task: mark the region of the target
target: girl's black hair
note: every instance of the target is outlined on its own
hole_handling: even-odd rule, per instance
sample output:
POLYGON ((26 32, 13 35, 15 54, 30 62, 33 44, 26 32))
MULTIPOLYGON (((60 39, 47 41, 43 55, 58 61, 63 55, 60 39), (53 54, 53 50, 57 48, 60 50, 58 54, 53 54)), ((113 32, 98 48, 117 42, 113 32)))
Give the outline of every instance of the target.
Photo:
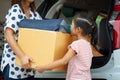
POLYGON ((97 49, 98 37, 98 31, 97 26, 95 22, 92 17, 87 14, 89 13, 83 12, 82 13, 77 15, 78 16, 75 16, 73 20, 74 20, 75 27, 80 27, 82 30, 82 35, 85 36, 87 35, 91 37, 91 43, 95 48, 95 49, 99 50, 97 49))

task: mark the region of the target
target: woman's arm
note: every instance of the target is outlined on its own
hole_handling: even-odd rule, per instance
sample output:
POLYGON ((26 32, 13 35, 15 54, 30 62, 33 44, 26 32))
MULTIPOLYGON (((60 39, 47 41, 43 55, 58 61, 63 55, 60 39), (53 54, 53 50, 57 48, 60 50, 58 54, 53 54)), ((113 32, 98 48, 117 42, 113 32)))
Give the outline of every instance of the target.
POLYGON ((35 67, 35 71, 36 70, 40 72, 42 72, 46 70, 50 70, 56 68, 67 64, 73 56, 75 56, 76 53, 75 52, 73 49, 69 48, 69 49, 63 58, 62 58, 51 63, 44 66, 39 66, 35 67))
POLYGON ((4 33, 4 36, 12 50, 21 61, 22 66, 25 68, 30 68, 30 63, 29 65, 30 58, 24 55, 24 54, 20 48, 19 47, 19 46, 16 41, 14 35, 14 31, 12 29, 8 28, 7 27, 4 33))

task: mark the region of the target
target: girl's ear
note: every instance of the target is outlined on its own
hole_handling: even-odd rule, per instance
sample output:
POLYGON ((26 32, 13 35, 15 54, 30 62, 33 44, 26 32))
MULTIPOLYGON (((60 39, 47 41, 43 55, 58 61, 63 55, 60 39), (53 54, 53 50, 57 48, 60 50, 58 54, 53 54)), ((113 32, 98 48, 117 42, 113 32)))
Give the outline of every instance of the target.
POLYGON ((80 27, 77 27, 77 31, 79 34, 82 30, 80 27))

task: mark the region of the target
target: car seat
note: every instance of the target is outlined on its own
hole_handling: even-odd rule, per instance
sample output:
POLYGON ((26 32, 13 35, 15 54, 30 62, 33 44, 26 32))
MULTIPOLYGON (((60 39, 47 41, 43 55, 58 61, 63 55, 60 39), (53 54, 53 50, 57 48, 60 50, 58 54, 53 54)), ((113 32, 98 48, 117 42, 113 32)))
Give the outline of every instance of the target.
POLYGON ((49 10, 58 0, 44 0, 40 6, 38 7, 37 11, 38 11, 42 18, 44 18, 47 13, 49 10))
POLYGON ((50 18, 53 17, 54 14, 56 11, 59 11, 60 8, 62 7, 62 4, 64 2, 64 0, 44 0, 43 3, 40 5, 37 10, 39 14, 41 15, 42 18, 44 19, 44 18, 50 18), (58 10, 57 10, 58 9, 58 10))

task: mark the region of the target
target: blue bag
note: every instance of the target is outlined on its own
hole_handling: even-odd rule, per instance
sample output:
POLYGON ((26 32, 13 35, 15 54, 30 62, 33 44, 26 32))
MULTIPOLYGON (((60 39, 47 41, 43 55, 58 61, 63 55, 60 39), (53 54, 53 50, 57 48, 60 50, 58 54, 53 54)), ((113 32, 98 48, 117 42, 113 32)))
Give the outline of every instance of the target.
POLYGON ((62 24, 63 20, 64 19, 56 19, 42 20, 34 20, 28 19, 24 19, 18 23, 18 26, 22 28, 26 28, 37 29, 44 30, 57 31, 66 32, 66 29, 64 28, 66 28, 64 24, 62 24))

